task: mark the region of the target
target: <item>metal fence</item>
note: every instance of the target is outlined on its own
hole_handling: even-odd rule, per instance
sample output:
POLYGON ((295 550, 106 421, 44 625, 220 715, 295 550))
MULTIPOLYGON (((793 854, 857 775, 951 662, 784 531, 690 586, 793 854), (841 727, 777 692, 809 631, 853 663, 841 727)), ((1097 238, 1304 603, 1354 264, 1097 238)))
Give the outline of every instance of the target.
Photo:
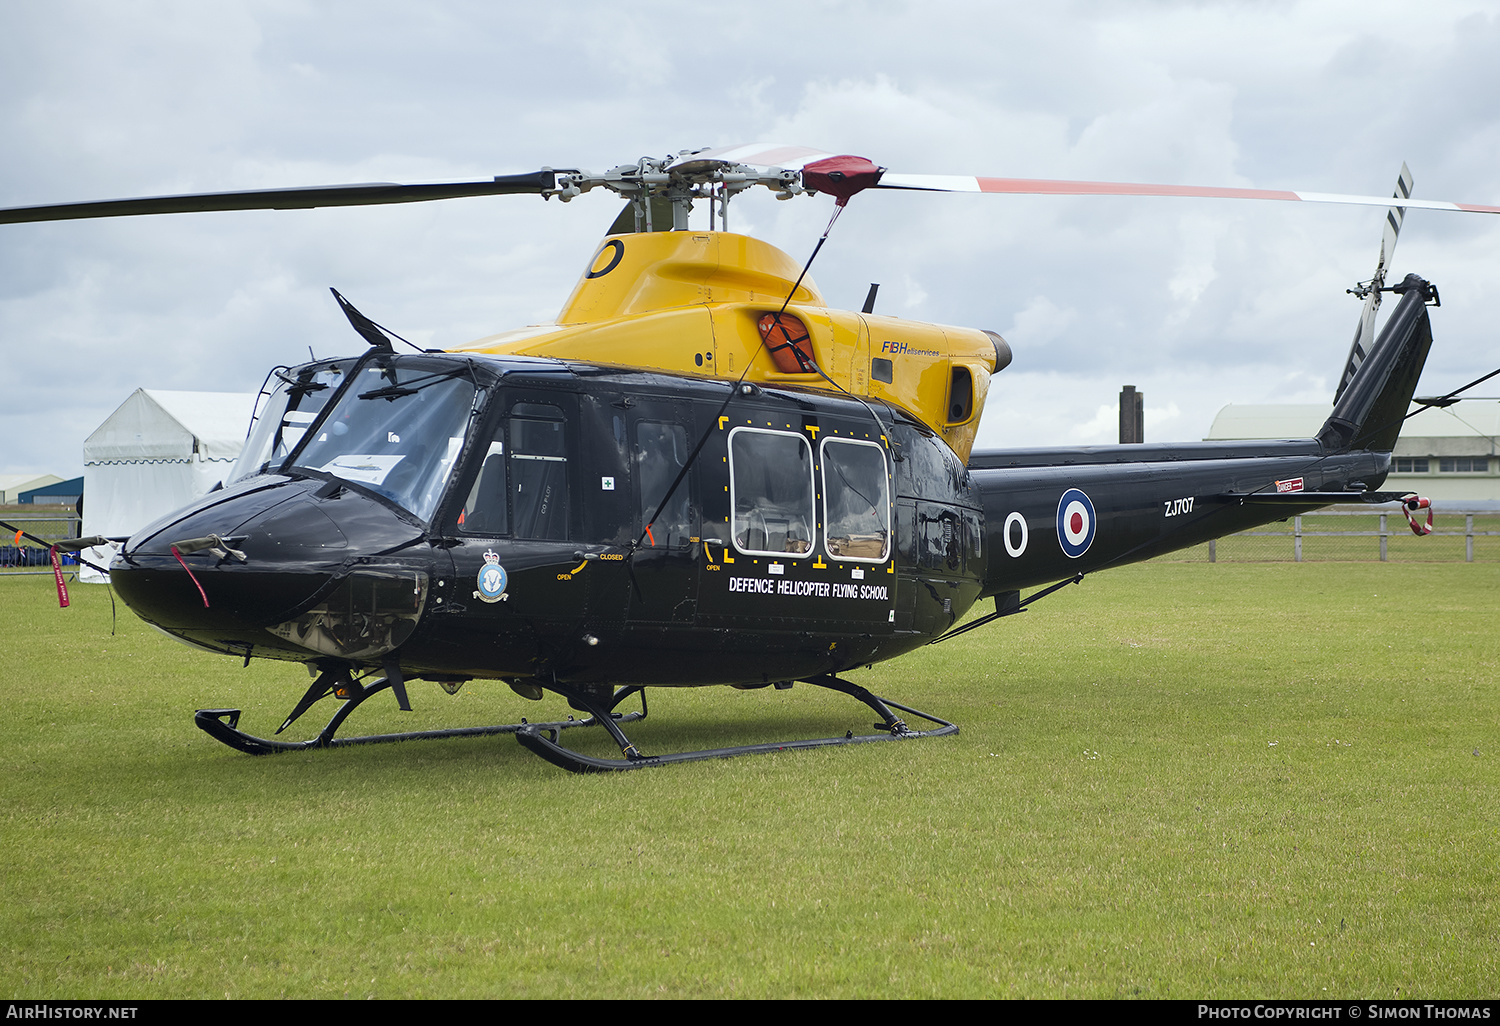
MULTIPOLYGON (((0 509, 0 519, 34 536, 53 542, 81 537, 81 521, 78 515, 65 507, 12 507, 0 509)), ((48 550, 26 539, 17 544, 13 530, 0 529, 0 572, 11 574, 20 573, 52 574, 48 550)), ((73 569, 76 561, 71 554, 63 557, 63 563, 73 569)))
POLYGON ((1159 557, 1169 561, 1241 562, 1356 561, 1417 562, 1500 562, 1500 511, 1439 509, 1435 513, 1433 534, 1418 537, 1412 533, 1402 512, 1373 513, 1367 509, 1331 509, 1305 514, 1159 557))

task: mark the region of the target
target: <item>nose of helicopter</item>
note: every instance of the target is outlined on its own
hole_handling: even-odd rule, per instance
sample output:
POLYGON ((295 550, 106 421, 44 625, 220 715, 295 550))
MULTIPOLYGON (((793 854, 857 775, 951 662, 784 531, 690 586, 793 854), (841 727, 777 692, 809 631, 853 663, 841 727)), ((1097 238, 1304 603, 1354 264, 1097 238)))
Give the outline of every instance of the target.
MULTIPOLYGON (((422 527, 366 494, 319 480, 259 478, 235 488, 213 493, 186 509, 147 526, 129 540, 111 566, 111 578, 122 598, 141 618, 181 640, 216 651, 304 660, 320 654, 367 658, 400 643, 414 625, 426 592, 427 572, 413 561, 391 563, 371 555, 409 547, 422 538, 422 527)), ((415 549, 428 559, 426 545, 415 549)))

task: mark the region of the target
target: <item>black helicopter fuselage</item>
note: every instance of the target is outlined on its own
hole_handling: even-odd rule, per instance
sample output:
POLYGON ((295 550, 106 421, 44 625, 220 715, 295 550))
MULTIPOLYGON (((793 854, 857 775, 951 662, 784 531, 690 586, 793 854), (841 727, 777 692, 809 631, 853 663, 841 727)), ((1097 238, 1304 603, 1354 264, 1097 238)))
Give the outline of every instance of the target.
POLYGON ((132 536, 111 568, 121 594, 141 617, 184 641, 224 654, 300 661, 327 671, 383 668, 398 679, 498 679, 547 687, 755 685, 830 675, 907 652, 944 634, 982 597, 1014 609, 1020 590, 1136 561, 1378 489, 1431 338, 1421 294, 1411 293, 1315 440, 974 452, 966 465, 933 431, 881 401, 535 358, 377 352, 280 371, 228 486, 132 536))
POLYGON ((726 401, 729 384, 515 358, 417 356, 322 362, 293 371, 260 426, 274 428, 273 447, 295 452, 278 466, 269 454, 246 476, 131 538, 113 572, 121 594, 140 615, 175 636, 208 649, 240 656, 379 666, 394 653, 407 677, 541 679, 571 683, 754 684, 836 672, 906 652, 945 632, 979 599, 1146 557, 1289 514, 1221 497, 1297 476, 1309 491, 1383 478, 1384 460, 1366 452, 1325 459, 1306 441, 1226 448, 1153 450, 1078 449, 977 455, 969 468, 932 432, 887 406, 782 389, 744 388, 726 401), (182 544, 214 535, 225 541, 219 552, 182 544), (317 449, 341 429, 356 445, 317 449), (423 463, 398 479, 407 460, 423 463))
POLYGON ((930 430, 887 406, 803 392, 718 382, 525 358, 376 355, 309 365, 283 374, 230 485, 135 534, 111 569, 121 594, 141 616, 176 637, 216 652, 330 665, 380 666, 394 654, 407 678, 541 680, 569 683, 756 684, 828 673, 901 654, 941 633, 979 597, 986 574, 982 502, 962 462, 930 430), (191 545, 214 535, 224 546, 191 545))

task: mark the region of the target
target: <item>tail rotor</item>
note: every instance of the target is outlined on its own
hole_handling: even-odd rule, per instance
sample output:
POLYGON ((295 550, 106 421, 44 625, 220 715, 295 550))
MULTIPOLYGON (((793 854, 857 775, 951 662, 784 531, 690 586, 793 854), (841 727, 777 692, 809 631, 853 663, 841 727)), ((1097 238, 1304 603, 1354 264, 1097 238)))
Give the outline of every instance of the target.
MULTIPOLYGON (((1347 291, 1365 301, 1351 347, 1335 396, 1335 403, 1341 397, 1363 363, 1374 340, 1374 327, 1386 276, 1405 214, 1405 207, 1393 206, 1388 209, 1376 270, 1371 279, 1347 291)), ((1406 200, 1410 198, 1413 186, 1413 177, 1404 161, 1392 198, 1406 200)))

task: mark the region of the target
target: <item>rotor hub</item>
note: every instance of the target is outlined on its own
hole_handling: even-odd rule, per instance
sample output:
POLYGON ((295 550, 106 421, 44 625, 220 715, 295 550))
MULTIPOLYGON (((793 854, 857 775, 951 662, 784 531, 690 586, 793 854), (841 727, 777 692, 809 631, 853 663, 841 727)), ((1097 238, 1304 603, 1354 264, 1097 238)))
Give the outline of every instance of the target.
POLYGON ((557 195, 563 202, 596 188, 606 188, 631 202, 636 232, 687 230, 694 200, 706 200, 712 203, 721 227, 726 228, 729 199, 741 192, 760 185, 774 191, 783 200, 805 192, 799 170, 776 167, 759 167, 711 157, 695 157, 701 151, 686 151, 664 158, 643 157, 633 164, 622 164, 599 173, 582 170, 557 172, 555 189, 545 195, 557 195))

